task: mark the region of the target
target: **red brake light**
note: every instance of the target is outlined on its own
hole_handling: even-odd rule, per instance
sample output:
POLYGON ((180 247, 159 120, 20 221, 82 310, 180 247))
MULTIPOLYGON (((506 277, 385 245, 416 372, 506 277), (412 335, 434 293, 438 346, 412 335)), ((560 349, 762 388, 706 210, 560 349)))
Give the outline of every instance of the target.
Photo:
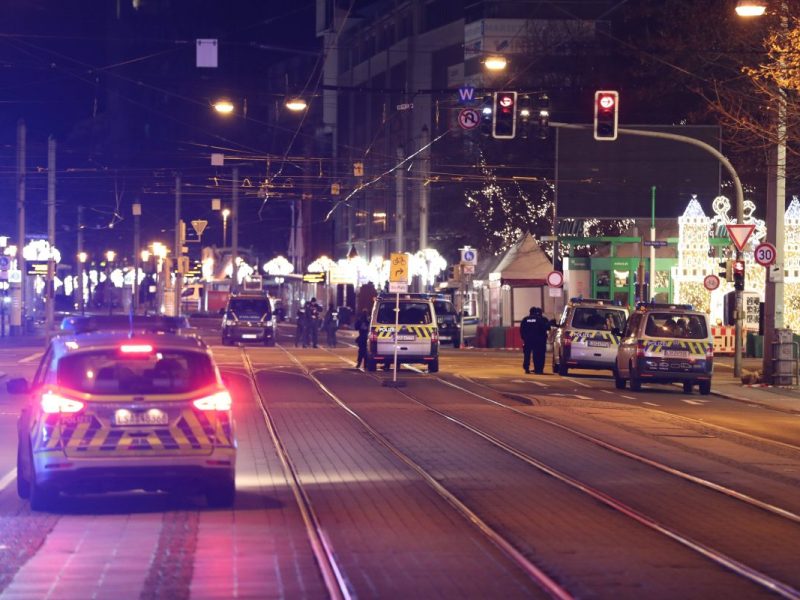
POLYGON ((67 413, 77 413, 84 409, 84 403, 77 400, 67 398, 57 395, 51 391, 47 391, 42 396, 40 402, 42 409, 46 414, 67 413))
POLYGON ((637 342, 636 351, 636 356, 640 358, 644 357, 645 355, 645 346, 644 342, 640 340, 640 341, 637 342))
POLYGON ((152 345, 148 344, 122 344, 119 349, 121 353, 128 354, 150 354, 154 351, 152 345))
POLYGON ((232 398, 230 394, 227 390, 222 390, 211 395, 194 400, 193 403, 194 407, 200 410, 207 411, 227 411, 231 409, 232 405, 232 398))
POLYGON ((566 331, 562 334, 562 342, 564 346, 569 346, 571 345, 572 335, 570 332, 566 331))
POLYGON ((377 332, 376 330, 372 330, 370 333, 370 342, 377 342, 378 336, 377 337, 377 332))

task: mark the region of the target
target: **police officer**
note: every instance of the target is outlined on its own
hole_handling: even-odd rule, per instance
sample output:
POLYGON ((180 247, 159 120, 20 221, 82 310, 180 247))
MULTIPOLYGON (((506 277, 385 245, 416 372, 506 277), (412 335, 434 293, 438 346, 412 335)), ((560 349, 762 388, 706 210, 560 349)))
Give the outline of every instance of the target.
POLYGON ((545 362, 546 345, 550 324, 548 320, 543 316, 541 308, 531 306, 529 316, 522 320, 520 328, 520 332, 523 342, 523 351, 524 355, 523 366, 525 373, 530 373, 530 365, 531 355, 533 355, 534 372, 542 375, 545 362))
POLYGON ((355 322, 354 328, 357 333, 357 337, 356 339, 358 350, 358 355, 356 365, 357 370, 363 363, 365 368, 366 366, 367 343, 370 326, 370 320, 368 312, 365 308, 355 322))
POLYGON ((314 348, 318 348, 318 335, 321 320, 320 315, 321 309, 315 297, 312 297, 308 304, 306 306, 306 327, 304 348, 308 343, 314 348))

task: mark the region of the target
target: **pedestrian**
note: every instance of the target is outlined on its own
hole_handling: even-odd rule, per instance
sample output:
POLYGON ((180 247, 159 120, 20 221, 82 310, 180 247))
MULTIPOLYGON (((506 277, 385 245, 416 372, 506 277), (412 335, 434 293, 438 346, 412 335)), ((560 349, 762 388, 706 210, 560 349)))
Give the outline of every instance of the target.
POLYGON ((306 306, 306 325, 307 329, 306 338, 313 348, 318 348, 318 334, 320 326, 320 307, 315 298, 313 296, 306 306))
POLYGON ((549 321, 543 316, 541 308, 537 307, 530 307, 529 316, 522 320, 520 328, 520 332, 523 342, 523 351, 524 355, 523 366, 525 373, 530 373, 530 369, 531 355, 533 358, 534 373, 538 374, 542 374, 544 369, 547 339, 550 326, 549 321))
POLYGON ((323 325, 326 335, 327 345, 330 347, 335 348, 337 344, 338 315, 333 303, 330 303, 324 318, 323 325))
POLYGON ((367 344, 370 327, 370 321, 367 309, 363 309, 360 315, 355 322, 354 328, 357 333, 356 341, 358 349, 358 353, 356 365, 357 370, 363 364, 366 369, 367 344))
POLYGON ((305 308, 301 306, 298 309, 296 319, 295 347, 297 347, 301 344, 306 348, 305 337, 305 331, 306 313, 305 308))

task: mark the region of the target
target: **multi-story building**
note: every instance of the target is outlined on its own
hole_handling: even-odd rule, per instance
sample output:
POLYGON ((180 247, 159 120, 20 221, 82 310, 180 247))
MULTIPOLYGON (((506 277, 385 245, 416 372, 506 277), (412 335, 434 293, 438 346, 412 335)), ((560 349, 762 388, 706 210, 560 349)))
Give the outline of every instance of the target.
MULTIPOLYGON (((356 4, 356 9, 349 10, 350 1, 317 0, 317 32, 324 46, 322 134, 329 138, 337 167, 331 179, 341 185, 331 216, 337 257, 345 256, 353 247, 367 258, 398 250, 411 251, 433 246, 452 261, 458 245, 484 246, 480 227, 475 225, 474 210, 465 205, 465 191, 497 176, 517 187, 513 174, 541 184, 552 177, 552 138, 542 143, 531 138, 505 143, 481 137, 479 130, 465 131, 458 126, 458 113, 465 106, 457 88, 476 88, 472 106, 478 110, 484 93, 505 88, 529 94, 535 100, 545 95, 555 100, 568 97, 567 90, 580 86, 591 89, 595 82, 583 77, 575 55, 598 43, 595 18, 607 7, 591 2, 591 13, 581 12, 580 3, 465 2, 461 0, 379 0, 356 4), (485 59, 492 54, 508 58, 508 69, 493 75, 485 70, 485 59), (520 167, 512 173, 503 170, 514 164, 520 167)), ((571 104, 564 100, 562 110, 571 104)))

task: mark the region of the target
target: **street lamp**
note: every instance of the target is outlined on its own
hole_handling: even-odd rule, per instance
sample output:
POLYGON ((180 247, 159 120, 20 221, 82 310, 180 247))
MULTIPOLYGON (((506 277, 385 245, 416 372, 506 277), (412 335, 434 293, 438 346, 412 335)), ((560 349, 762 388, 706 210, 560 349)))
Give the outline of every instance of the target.
POLYGON ((505 57, 501 56, 488 56, 484 61, 484 65, 487 70, 492 71, 502 71, 506 69, 507 63, 505 57))
POLYGON ((287 109, 293 112, 300 112, 307 109, 307 102, 303 98, 297 97, 292 97, 286 100, 285 105, 287 109))
POLYGON ((766 3, 762 0, 738 0, 735 10, 738 15, 744 17, 751 17, 762 16, 766 10, 766 3))
POLYGON ((221 211, 223 219, 223 248, 227 247, 227 220, 231 213, 230 209, 226 208, 221 211))
MULTIPOLYGON (((776 338, 776 330, 784 329, 784 289, 783 285, 784 265, 785 227, 784 222, 786 206, 786 166, 787 102, 785 90, 778 86, 776 90, 775 143, 770 152, 767 168, 766 213, 767 241, 773 244, 777 250, 773 267, 768 268, 765 284, 764 321, 764 347, 762 369, 766 381, 773 383, 773 343, 776 338)), ((764 15, 767 3, 763 0, 738 0, 736 8, 737 14, 744 17, 754 17, 764 15)), ((786 0, 780 0, 780 33, 784 37, 788 31, 789 10, 786 0)))
POLYGON ((229 99, 225 99, 218 100, 212 105, 215 111, 223 115, 231 115, 234 111, 234 105, 229 99))

